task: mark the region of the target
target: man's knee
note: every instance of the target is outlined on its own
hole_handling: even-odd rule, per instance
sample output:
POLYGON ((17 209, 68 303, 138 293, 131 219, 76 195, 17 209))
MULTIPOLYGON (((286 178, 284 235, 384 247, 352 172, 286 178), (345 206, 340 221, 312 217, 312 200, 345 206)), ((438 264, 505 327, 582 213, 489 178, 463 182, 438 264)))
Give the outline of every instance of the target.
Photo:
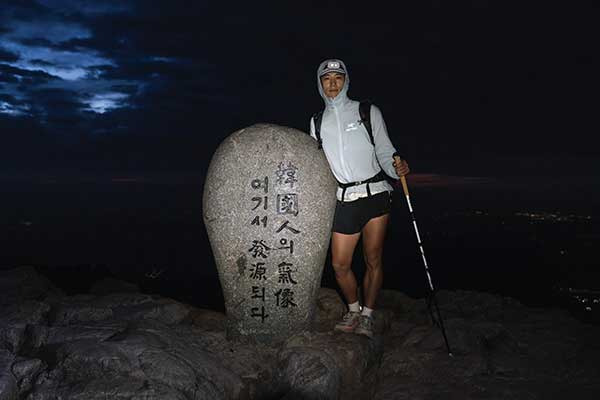
POLYGON ((343 276, 347 274, 351 271, 351 261, 343 260, 332 260, 332 264, 334 271, 337 276, 343 276))
POLYGON ((365 262, 367 268, 372 270, 381 268, 382 264, 382 256, 381 252, 377 251, 379 252, 374 252, 371 254, 365 254, 364 258, 365 262))

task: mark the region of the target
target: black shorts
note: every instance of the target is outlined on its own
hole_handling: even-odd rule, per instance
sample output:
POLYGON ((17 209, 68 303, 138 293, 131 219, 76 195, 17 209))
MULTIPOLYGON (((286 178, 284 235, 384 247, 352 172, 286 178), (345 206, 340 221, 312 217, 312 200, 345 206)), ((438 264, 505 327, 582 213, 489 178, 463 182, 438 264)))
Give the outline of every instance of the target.
POLYGON ((358 199, 354 201, 346 202, 337 201, 332 230, 334 232, 346 234, 352 234, 360 232, 370 219, 384 215, 391 211, 391 196, 390 192, 386 191, 371 196, 358 199))

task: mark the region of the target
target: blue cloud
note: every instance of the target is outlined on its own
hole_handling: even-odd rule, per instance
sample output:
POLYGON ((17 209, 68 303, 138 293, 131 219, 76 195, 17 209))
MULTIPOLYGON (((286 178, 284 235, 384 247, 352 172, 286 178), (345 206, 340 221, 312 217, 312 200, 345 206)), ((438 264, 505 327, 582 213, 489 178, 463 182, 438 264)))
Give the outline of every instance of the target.
POLYGON ((22 116, 29 115, 30 108, 28 104, 14 96, 7 94, 0 94, 0 113, 6 114, 12 116, 22 116))
POLYGON ((73 39, 83 39, 88 38, 92 35, 90 29, 85 27, 78 23, 68 22, 62 20, 46 19, 32 21, 20 20, 12 20, 6 25, 11 31, 4 36, 10 39, 41 39, 53 43, 61 43, 73 39))
POLYGON ((1 100, 0 101, 0 113, 7 114, 11 116, 22 116, 29 115, 30 107, 26 104, 16 104, 1 100))
POLYGON ((129 97, 127 94, 118 92, 108 92, 104 93, 96 93, 86 98, 81 101, 85 103, 89 106, 85 110, 93 112, 100 114, 103 114, 108 111, 126 106, 127 104, 125 100, 129 97))
POLYGON ((85 39, 91 37, 90 30, 78 24, 47 20, 45 21, 11 21, 8 26, 13 29, 1 37, 0 48, 7 52, 18 55, 18 60, 6 63, 12 66, 33 71, 39 70, 66 80, 74 80, 84 78, 87 74, 87 68, 97 65, 112 65, 112 61, 104 57, 96 50, 84 48, 62 49, 53 47, 76 39, 85 39))
POLYGON ((52 105, 44 103, 49 97, 39 95, 39 91, 50 90, 57 90, 79 95, 69 97, 73 100, 72 106, 78 101, 78 107, 71 107, 72 112, 81 109, 102 113, 127 105, 125 99, 129 96, 108 88, 112 86, 132 84, 136 82, 117 80, 104 80, 99 72, 102 68, 117 67, 116 62, 103 54, 101 47, 95 48, 85 45, 93 43, 93 30, 85 24, 91 23, 84 18, 76 23, 66 15, 76 12, 93 15, 122 11, 128 9, 119 3, 91 4, 82 5, 78 2, 62 1, 42 1, 38 3, 28 3, 20 2, 12 7, 7 7, 0 11, 0 26, 4 26, 0 33, 0 82, 5 82, 1 92, 21 101, 19 105, 13 101, 3 100, 0 113, 11 115, 25 115, 25 111, 47 116, 49 110, 55 109, 52 105))

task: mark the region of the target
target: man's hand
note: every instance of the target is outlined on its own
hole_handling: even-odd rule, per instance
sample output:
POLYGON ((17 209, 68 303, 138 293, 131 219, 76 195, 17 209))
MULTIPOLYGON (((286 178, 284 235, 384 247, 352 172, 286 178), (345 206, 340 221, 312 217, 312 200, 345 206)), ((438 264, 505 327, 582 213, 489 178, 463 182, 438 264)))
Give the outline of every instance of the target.
POLYGON ((402 160, 399 156, 394 156, 393 166, 395 169, 396 174, 400 177, 407 175, 410 171, 408 164, 406 160, 402 160))

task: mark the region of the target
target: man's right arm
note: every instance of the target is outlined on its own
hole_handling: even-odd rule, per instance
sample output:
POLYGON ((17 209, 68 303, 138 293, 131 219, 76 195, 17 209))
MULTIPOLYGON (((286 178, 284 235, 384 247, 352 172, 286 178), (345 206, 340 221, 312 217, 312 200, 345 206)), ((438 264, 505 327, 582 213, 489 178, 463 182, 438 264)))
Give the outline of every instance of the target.
POLYGON ((310 119, 309 128, 310 136, 314 139, 316 140, 317 139, 316 137, 314 125, 314 119, 312 116, 310 119))

